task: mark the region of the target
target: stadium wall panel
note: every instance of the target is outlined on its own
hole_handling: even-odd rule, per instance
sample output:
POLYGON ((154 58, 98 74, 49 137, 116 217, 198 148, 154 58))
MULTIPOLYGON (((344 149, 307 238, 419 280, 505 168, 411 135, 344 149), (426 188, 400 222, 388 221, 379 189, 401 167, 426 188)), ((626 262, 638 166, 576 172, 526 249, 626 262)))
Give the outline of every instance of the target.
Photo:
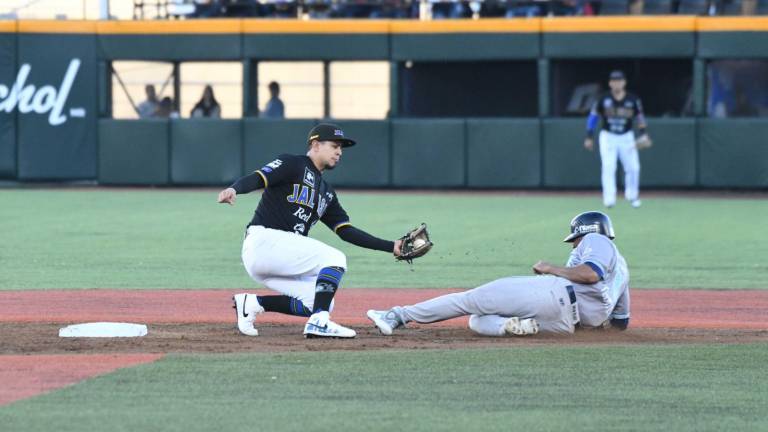
POLYGON ((201 119, 186 119, 182 120, 171 120, 171 144, 170 148, 171 166, 170 170, 172 183, 187 185, 221 185, 233 182, 242 174, 242 122, 237 120, 201 119))
MULTIPOLYGON (((17 153, 16 152, 16 133, 17 111, 8 112, 4 109, 0 109, 0 179, 4 179, 15 178, 16 174, 17 153)), ((17 69, 16 60, 17 55, 16 48, 17 41, 15 32, 5 32, 5 29, 0 28, 0 84, 10 89, 16 78, 16 73, 17 69)))
POLYGON ((542 124, 543 163, 544 167, 543 185, 547 187, 562 188, 572 188, 599 187, 601 167, 599 153, 596 144, 594 152, 586 151, 583 146, 586 130, 586 123, 584 119, 543 119, 542 124))
POLYGON ((696 123, 694 119, 672 119, 650 118, 648 122, 648 131, 654 143, 652 148, 640 151, 641 169, 641 186, 660 187, 690 187, 696 185, 696 123))
POLYGON ((343 126, 344 133, 357 141, 357 145, 344 149, 338 169, 327 171, 323 174, 333 186, 360 187, 385 187, 391 185, 391 152, 390 121, 339 120, 333 120, 343 126))
POLYGON ((511 188, 537 187, 541 185, 541 166, 540 121, 536 119, 468 119, 466 123, 467 169, 467 183, 468 187, 493 188, 511 188))
POLYGON ((703 187, 761 188, 768 187, 768 132, 768 120, 762 119, 700 119, 699 124, 699 156, 700 182, 703 187))
POLYGON ((243 38, 243 53, 246 57, 259 59, 282 60, 385 60, 389 58, 389 37, 385 34, 357 34, 353 36, 342 34, 246 34, 243 38))
POLYGON ((160 119, 152 120, 123 120, 101 119, 99 123, 99 173, 98 180, 100 184, 117 185, 165 185, 169 183, 169 121, 160 119))
POLYGON ((392 155, 393 161, 392 180, 393 186, 410 187, 465 187, 465 121, 461 119, 407 119, 392 120, 392 155))
POLYGON ((273 160, 276 156, 284 153, 293 154, 305 154, 307 150, 307 135, 309 131, 317 122, 313 120, 275 120, 250 118, 243 120, 243 174, 249 174, 273 160))
POLYGON ((531 59, 536 58, 540 55, 539 42, 539 35, 535 33, 485 34, 392 34, 392 59, 399 61, 413 60, 454 61, 512 59, 531 59))
POLYGON ((18 177, 23 180, 59 180, 94 179, 97 175, 97 89, 96 35, 92 34, 69 33, 65 34, 19 33, 17 37, 18 43, 18 68, 28 70, 23 92, 31 92, 25 103, 23 96, 16 109, 18 116, 16 136, 18 140, 18 177))

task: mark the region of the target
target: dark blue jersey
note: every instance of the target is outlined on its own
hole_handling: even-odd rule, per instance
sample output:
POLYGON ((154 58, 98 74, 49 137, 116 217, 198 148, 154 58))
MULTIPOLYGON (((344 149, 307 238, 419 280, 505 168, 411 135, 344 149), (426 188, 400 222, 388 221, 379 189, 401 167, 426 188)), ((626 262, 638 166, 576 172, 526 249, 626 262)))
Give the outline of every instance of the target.
POLYGON ((344 226, 349 225, 349 217, 341 206, 334 190, 324 179, 309 157, 296 155, 283 154, 254 173, 262 177, 265 189, 254 215, 249 225, 261 225, 268 228, 291 232, 307 236, 311 227, 319 220, 335 231, 344 226))
POLYGON ((615 99, 612 94, 608 92, 597 99, 593 105, 590 112, 590 118, 595 118, 592 116, 599 116, 602 121, 602 129, 611 133, 618 134, 623 134, 633 130, 635 117, 637 120, 637 127, 642 130, 646 127, 642 105, 640 98, 630 93, 626 93, 624 98, 620 100, 615 99))

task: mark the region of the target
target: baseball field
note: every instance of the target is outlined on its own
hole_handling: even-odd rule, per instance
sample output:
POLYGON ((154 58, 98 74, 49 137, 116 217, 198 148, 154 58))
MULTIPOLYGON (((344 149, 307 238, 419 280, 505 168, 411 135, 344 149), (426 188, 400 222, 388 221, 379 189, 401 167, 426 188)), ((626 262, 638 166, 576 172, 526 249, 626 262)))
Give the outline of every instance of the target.
POLYGON ((639 210, 623 202, 608 211, 616 229, 616 243, 628 261, 632 283, 632 317, 629 331, 618 333, 583 331, 571 337, 483 338, 470 333, 463 318, 428 326, 413 326, 384 338, 365 319, 365 310, 415 302, 448 292, 470 288, 502 276, 531 274, 530 266, 540 259, 563 264, 570 247, 562 242, 573 214, 601 207, 598 193, 450 192, 384 192, 340 191, 341 201, 355 225, 375 235, 393 240, 420 222, 427 222, 436 247, 411 267, 380 252, 364 250, 342 242, 320 224, 310 234, 346 253, 349 265, 332 317, 359 332, 355 340, 306 340, 301 336, 304 319, 267 314, 258 317, 259 337, 249 338, 236 333, 230 295, 243 290, 265 292, 247 277, 240 261, 240 243, 260 194, 239 197, 235 207, 215 204, 217 190, 75 189, 0 189, 0 431, 55 431, 364 430, 742 430, 768 430, 768 380, 764 379, 768 357, 768 248, 762 235, 768 213, 768 194, 650 193, 639 210), (128 339, 59 339, 58 329, 70 323, 117 320, 148 324, 148 336, 128 339))

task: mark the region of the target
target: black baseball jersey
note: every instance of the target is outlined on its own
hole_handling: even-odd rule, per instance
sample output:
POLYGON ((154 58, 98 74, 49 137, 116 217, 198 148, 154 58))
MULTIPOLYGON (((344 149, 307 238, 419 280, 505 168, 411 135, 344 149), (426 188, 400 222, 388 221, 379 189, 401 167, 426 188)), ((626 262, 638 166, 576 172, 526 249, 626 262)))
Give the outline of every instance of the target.
POLYGON ((645 128, 645 123, 642 104, 638 97, 630 93, 626 93, 624 98, 620 100, 615 99, 609 91, 596 100, 591 109, 590 115, 599 115, 602 120, 602 129, 615 134, 623 134, 633 130, 633 120, 637 116, 639 128, 645 128))
POLYGON ((311 227, 319 220, 335 231, 342 226, 349 225, 349 217, 341 206, 333 188, 323 179, 321 173, 307 156, 283 154, 254 173, 261 176, 265 184, 265 189, 250 225, 261 225, 268 228, 291 232, 307 236, 311 227))

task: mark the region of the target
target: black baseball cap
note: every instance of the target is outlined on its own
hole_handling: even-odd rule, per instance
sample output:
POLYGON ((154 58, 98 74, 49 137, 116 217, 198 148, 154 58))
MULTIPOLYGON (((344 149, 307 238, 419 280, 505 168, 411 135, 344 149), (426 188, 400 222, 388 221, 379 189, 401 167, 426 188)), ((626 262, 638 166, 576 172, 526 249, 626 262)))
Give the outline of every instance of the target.
POLYGON ((349 147, 355 145, 356 141, 350 138, 346 137, 340 126, 328 123, 321 123, 312 128, 309 133, 307 142, 311 143, 312 140, 325 141, 333 141, 340 142, 343 147, 349 147))
POLYGON ((609 77, 609 80, 626 80, 625 74, 620 70, 614 70, 610 73, 609 77))

